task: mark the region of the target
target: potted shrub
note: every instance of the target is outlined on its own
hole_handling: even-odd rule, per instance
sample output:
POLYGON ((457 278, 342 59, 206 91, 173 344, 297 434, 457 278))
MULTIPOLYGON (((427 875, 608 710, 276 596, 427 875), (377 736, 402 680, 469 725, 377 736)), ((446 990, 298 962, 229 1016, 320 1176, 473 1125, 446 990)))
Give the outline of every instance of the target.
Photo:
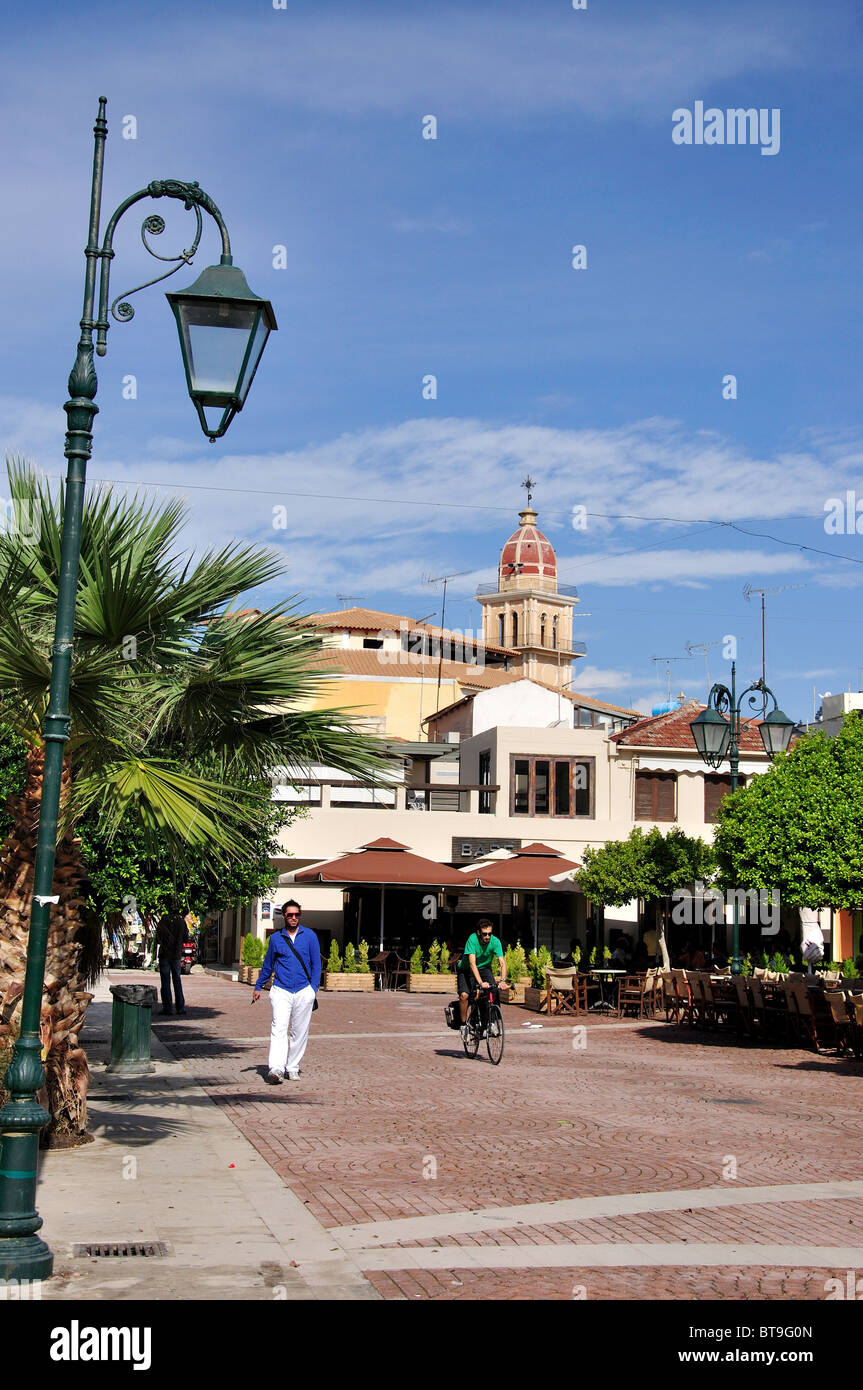
POLYGON ((509 988, 507 997, 502 996, 503 1002, 523 1004, 525 989, 531 982, 524 950, 519 941, 515 946, 506 948, 505 953, 506 971, 509 988))
POLYGON ((369 947, 367 942, 360 942, 357 948, 350 942, 345 947, 344 962, 340 959, 337 942, 332 940, 322 987, 329 991, 371 992, 374 987, 374 978, 368 962, 369 947))
POLYGON ((263 944, 254 934, 250 933, 243 938, 241 955, 240 982, 248 984, 253 983, 263 963, 263 953, 259 948, 263 948, 263 944))
POLYGON ((408 987, 410 992, 441 994, 454 994, 456 986, 455 976, 449 968, 449 951, 436 940, 431 943, 427 965, 423 971, 422 949, 418 946, 411 957, 408 987), (442 969, 445 960, 446 969, 442 969), (442 956, 446 949, 446 957, 442 956))
POLYGON ((550 951, 544 946, 538 950, 533 948, 528 959, 528 968, 531 984, 524 989, 524 1007, 537 1012, 545 1012, 547 1003, 546 969, 552 965, 552 959, 550 951))

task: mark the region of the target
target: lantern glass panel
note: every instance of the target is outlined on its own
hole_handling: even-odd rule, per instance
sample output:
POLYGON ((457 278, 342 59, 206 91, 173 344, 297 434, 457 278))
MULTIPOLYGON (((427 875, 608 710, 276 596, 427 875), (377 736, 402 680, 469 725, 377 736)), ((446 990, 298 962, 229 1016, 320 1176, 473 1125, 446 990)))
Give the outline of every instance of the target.
POLYGON ((177 308, 184 358, 186 362, 191 392, 235 398, 249 341, 259 311, 256 305, 241 306, 227 301, 196 302, 187 300, 178 304, 177 308))

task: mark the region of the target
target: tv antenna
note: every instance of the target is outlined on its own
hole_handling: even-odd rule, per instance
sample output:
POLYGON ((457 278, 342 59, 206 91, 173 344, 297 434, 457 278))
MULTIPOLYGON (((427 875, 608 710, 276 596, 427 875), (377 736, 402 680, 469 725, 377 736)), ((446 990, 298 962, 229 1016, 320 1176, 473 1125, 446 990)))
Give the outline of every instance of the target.
POLYGON ((687 642, 686 649, 689 654, 699 653, 703 653, 705 657, 705 673, 708 693, 711 687, 709 672, 708 655, 709 650, 717 646, 722 645, 721 638, 713 641, 697 643, 687 642))
MULTIPOLYGON (((745 598, 748 602, 753 594, 759 594, 761 598, 761 626, 762 648, 762 683, 766 683, 766 596, 790 589, 797 589, 808 585, 803 583, 759 588, 747 583, 744 587, 743 592, 745 598)), ((766 709, 766 695, 762 703, 762 718, 766 709)))
POLYGON ((470 570, 444 576, 432 577, 423 576, 423 582, 430 584, 443 583, 443 592, 441 614, 441 628, 442 632, 440 643, 437 682, 436 713, 440 706, 440 693, 442 670, 445 618, 447 589, 447 585, 450 580, 475 572, 470 570))
POLYGON ((667 694, 667 703, 671 704, 671 663, 677 661, 690 660, 691 656, 681 657, 683 656, 657 657, 655 656, 650 659, 653 664, 666 664, 667 694))
POLYGON ((352 601, 357 602, 364 600, 364 596, 358 596, 341 593, 336 593, 337 600, 344 602, 352 601))

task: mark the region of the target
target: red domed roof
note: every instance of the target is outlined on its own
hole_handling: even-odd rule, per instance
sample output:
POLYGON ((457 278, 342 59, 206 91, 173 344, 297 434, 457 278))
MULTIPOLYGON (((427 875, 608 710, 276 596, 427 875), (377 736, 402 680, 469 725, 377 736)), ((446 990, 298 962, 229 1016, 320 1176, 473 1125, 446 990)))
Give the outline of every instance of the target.
POLYGON ((556 556, 552 545, 535 524, 538 515, 531 509, 527 508, 520 513, 521 526, 507 541, 502 549, 499 568, 499 582, 515 581, 518 587, 531 588, 531 581, 541 580, 557 582, 556 556))

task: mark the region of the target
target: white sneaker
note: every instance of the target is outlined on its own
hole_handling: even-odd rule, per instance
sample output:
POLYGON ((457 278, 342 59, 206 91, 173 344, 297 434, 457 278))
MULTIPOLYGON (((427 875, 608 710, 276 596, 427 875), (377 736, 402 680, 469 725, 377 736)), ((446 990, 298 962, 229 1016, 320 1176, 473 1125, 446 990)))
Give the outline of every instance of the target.
POLYGON ((299 1070, 288 1070, 287 1077, 292 1080, 298 1080, 300 1075, 299 1070))
POLYGON ((460 1026, 460 1034, 463 1041, 466 1042, 469 1040, 469 1028, 467 1023, 465 1023, 460 1026))

